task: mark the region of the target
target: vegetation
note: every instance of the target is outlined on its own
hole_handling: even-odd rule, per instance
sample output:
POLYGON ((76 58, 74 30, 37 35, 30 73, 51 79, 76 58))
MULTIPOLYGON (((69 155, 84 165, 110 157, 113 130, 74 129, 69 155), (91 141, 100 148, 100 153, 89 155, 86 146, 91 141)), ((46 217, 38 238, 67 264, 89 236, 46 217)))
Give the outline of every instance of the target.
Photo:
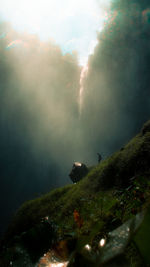
MULTIPOLYGON (((114 154, 102 162, 91 170, 86 177, 76 184, 66 186, 56 189, 51 192, 36 199, 24 203, 16 213, 11 223, 5 236, 5 243, 9 244, 13 237, 21 235, 22 232, 26 232, 40 222, 42 218, 48 216, 53 223, 58 227, 57 232, 58 238, 63 239, 69 235, 75 236, 77 240, 76 250, 80 251, 85 244, 90 244, 96 250, 100 239, 107 236, 108 232, 112 231, 140 212, 147 209, 150 203, 150 143, 150 126, 149 121, 146 125, 146 131, 143 126, 141 132, 119 151, 114 154), (75 209, 78 215, 75 219, 74 213, 75 209), (78 220, 83 223, 78 224, 78 220)), ((144 262, 142 256, 137 248, 139 240, 139 236, 132 240, 124 252, 124 256, 128 262, 129 266, 140 266, 139 263, 144 262), (136 240, 138 240, 136 245, 136 240)))

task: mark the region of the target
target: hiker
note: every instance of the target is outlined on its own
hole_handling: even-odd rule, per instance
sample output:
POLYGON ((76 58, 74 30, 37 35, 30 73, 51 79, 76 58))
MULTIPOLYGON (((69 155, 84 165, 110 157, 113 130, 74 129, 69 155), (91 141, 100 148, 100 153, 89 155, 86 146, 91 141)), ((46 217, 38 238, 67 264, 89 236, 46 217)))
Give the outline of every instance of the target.
POLYGON ((99 164, 102 159, 102 156, 98 153, 97 152, 98 158, 98 162, 99 164))

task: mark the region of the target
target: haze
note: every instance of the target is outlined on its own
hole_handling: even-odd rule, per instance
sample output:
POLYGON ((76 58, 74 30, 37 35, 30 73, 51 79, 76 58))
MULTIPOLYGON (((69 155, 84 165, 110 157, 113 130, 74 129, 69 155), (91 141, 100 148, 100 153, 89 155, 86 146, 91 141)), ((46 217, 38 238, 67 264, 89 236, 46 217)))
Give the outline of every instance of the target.
MULTIPOLYGON (((149 89, 150 81, 149 69, 150 65, 150 6, 149 1, 134 0, 134 3, 128 0, 114 0, 102 30, 100 21, 96 32, 96 25, 94 29, 91 22, 84 31, 89 33, 88 37, 95 47, 90 56, 86 45, 80 52, 80 44, 75 51, 73 46, 65 53, 63 46, 51 35, 47 36, 50 40, 45 39, 36 32, 29 26, 30 16, 26 25, 22 22, 13 21, 14 11, 18 12, 22 2, 11 1, 10 6, 6 0, 1 3, 1 12, 2 18, 0 26, 0 146, 1 150, 0 159, 0 190, 1 229, 5 229, 12 215, 23 201, 30 199, 47 192, 56 187, 71 183, 68 176, 74 161, 82 162, 89 166, 97 164, 97 152, 101 153, 104 158, 123 146, 132 136, 136 134, 144 122, 150 118, 150 93, 149 89), (81 61, 86 63, 83 69, 80 65, 81 61)), ((79 27, 79 16, 75 16, 77 20, 74 24, 77 28, 82 28, 82 22, 79 27)), ((61 40, 66 40, 61 37, 65 31, 62 27, 58 35, 61 40)), ((79 32, 79 39, 74 35, 77 39, 82 41, 80 29, 73 33, 79 32)), ((88 10, 93 10, 91 6, 87 4, 88 10)), ((73 38, 69 34, 67 41, 73 38)), ((100 2, 95 2, 95 7, 100 4, 100 2)), ((78 10, 70 8, 69 12, 78 10)), ((32 12, 28 4, 28 12, 32 12)), ((97 7, 96 15, 100 12, 97 7)), ((44 32, 45 27, 40 26, 44 32)), ((23 19, 23 13, 19 18, 23 19)), ((41 7, 41 14, 44 12, 41 7)), ((31 6, 33 11, 35 6, 31 6)), ((58 10, 57 5, 54 10, 58 10)), ((70 29, 74 29, 73 24, 70 29)), ((84 9, 82 5, 82 13, 84 9)), ((79 7, 79 15, 81 11, 79 7)))
POLYGON ((38 35, 40 39, 46 41, 51 39, 59 45, 64 53, 69 52, 76 50, 79 54, 79 61, 81 65, 84 65, 87 61, 89 54, 93 52, 94 47, 96 44, 97 36, 96 32, 102 29, 107 16, 107 11, 109 7, 110 0, 105 1, 89 0, 69 0, 65 0, 61 1, 57 0, 37 0, 12 0, 14 1, 6 0, 2 0, 1 3, 0 13, 0 17, 4 20, 11 22, 14 29, 20 32, 26 32, 38 35))

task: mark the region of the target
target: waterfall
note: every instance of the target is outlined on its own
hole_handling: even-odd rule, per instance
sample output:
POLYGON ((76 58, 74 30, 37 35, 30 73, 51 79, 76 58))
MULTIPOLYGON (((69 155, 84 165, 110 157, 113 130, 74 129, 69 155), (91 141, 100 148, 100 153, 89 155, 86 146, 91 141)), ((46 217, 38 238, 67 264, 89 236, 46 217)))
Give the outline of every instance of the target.
POLYGON ((79 96, 79 108, 80 116, 82 111, 83 98, 84 84, 85 78, 87 77, 88 71, 88 65, 87 63, 84 67, 83 65, 80 76, 80 81, 79 85, 80 83, 79 96))

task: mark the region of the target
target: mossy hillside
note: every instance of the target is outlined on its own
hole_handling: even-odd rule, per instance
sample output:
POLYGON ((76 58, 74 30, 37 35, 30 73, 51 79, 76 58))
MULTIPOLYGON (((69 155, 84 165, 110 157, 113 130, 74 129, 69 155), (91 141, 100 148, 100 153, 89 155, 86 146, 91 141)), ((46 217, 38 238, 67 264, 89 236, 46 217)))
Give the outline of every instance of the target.
MULTIPOLYGON (((136 176, 139 184, 144 180, 146 181, 144 187, 147 188, 149 186, 148 182, 150 177, 149 172, 150 167, 149 163, 150 159, 150 132, 145 131, 143 136, 142 132, 135 137, 125 146, 119 151, 118 151, 91 170, 88 175, 75 185, 68 185, 64 187, 56 189, 51 192, 36 199, 27 202, 23 204, 14 217, 6 235, 9 240, 12 236, 21 234, 22 232, 26 231, 40 221, 42 217, 49 216, 59 227, 61 232, 65 233, 73 231, 77 228, 73 215, 74 209, 78 210, 83 221, 83 226, 80 230, 80 234, 87 234, 92 241, 96 234, 100 234, 109 229, 109 221, 118 219, 123 221, 132 215, 133 206, 133 202, 130 197, 128 203, 125 203, 124 214, 122 214, 122 198, 126 198, 126 191, 119 197, 114 195, 115 190, 128 186, 130 178, 136 176), (113 211, 118 210, 118 215, 113 211)), ((147 195, 146 188, 144 192, 146 199, 149 199, 149 195, 147 195)), ((142 205, 142 201, 137 204, 138 210, 142 205)))

